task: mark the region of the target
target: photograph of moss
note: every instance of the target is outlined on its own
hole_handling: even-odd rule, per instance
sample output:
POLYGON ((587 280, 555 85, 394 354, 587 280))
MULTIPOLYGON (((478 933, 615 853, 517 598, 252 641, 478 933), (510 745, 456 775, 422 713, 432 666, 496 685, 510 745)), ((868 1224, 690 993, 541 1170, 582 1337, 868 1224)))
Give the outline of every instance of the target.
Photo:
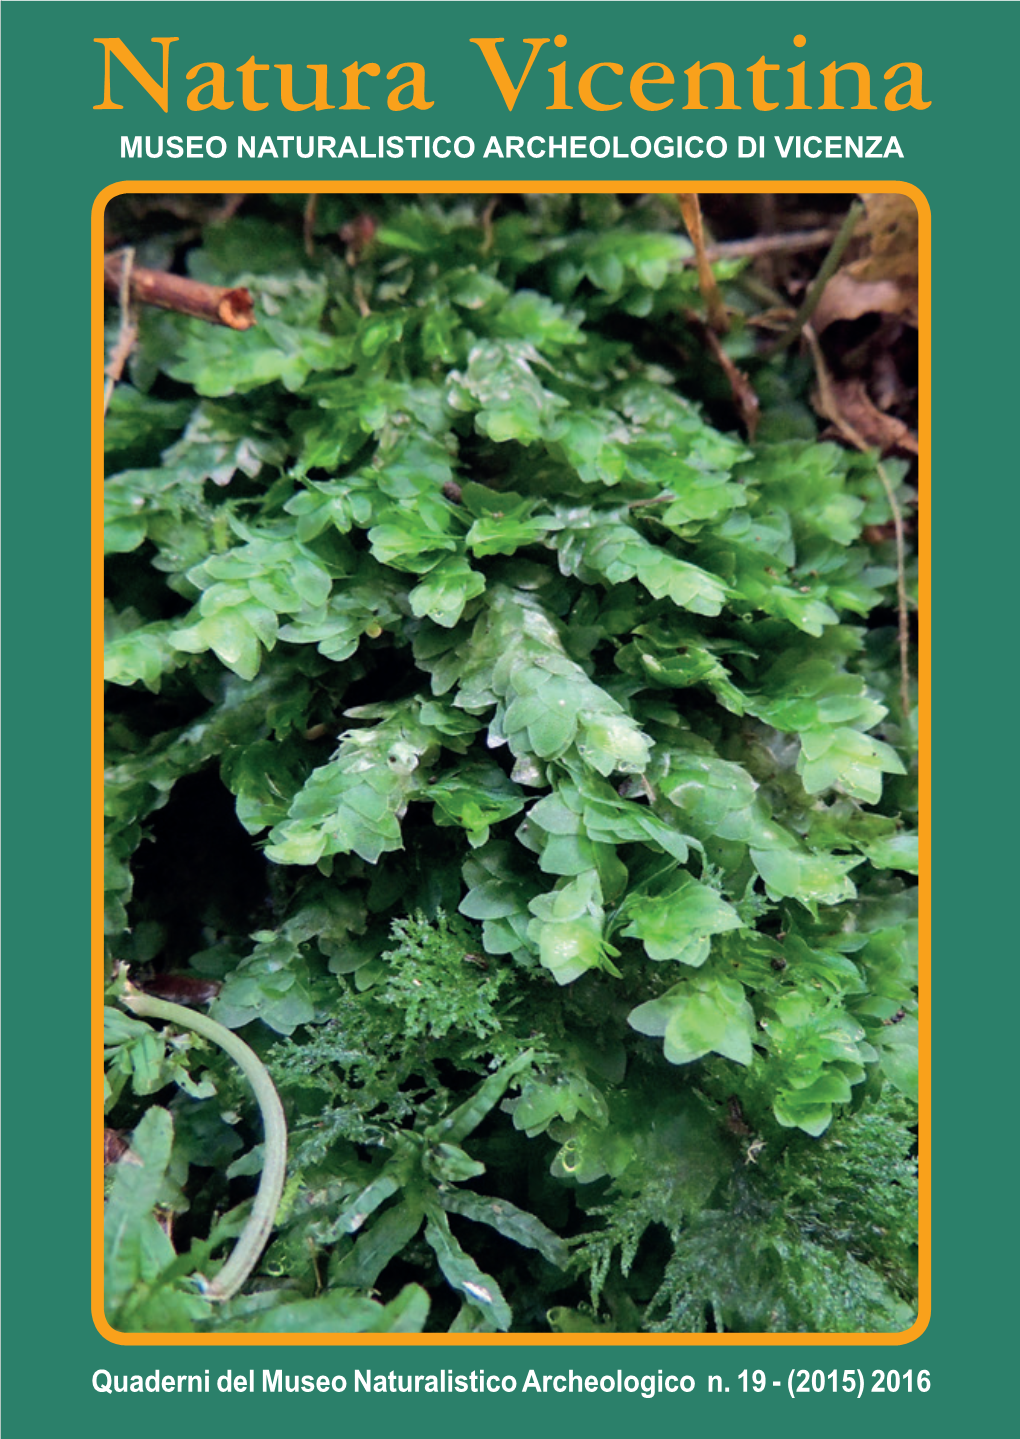
POLYGON ((119 1333, 893 1334, 911 1328, 918 1308, 917 633, 918 270, 916 209, 898 194, 547 194, 123 194, 106 208, 106 1321, 119 1333))

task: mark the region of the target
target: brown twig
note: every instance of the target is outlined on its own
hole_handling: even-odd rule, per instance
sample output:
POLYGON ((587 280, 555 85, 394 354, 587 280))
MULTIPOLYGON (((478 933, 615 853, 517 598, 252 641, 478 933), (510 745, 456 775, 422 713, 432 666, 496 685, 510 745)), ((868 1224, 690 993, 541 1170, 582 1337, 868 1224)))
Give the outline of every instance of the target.
POLYGON ((639 499, 628 502, 626 507, 632 509, 662 504, 671 503, 675 500, 676 496, 671 491, 661 495, 639 499))
MULTIPOLYGON (((705 257, 711 262, 728 259, 755 258, 820 248, 830 245, 838 232, 828 228, 810 230, 790 231, 783 234, 756 236, 740 240, 724 241, 705 246, 705 257)), ((685 257, 684 264, 691 265, 696 264, 696 256, 685 257)))
POLYGON ((790 327, 766 352, 766 356, 772 356, 794 343, 810 320, 826 286, 838 267, 860 218, 864 215, 865 209, 862 203, 855 201, 850 207, 815 278, 809 287, 804 299, 790 327))
MULTIPOLYGON (((876 469, 890 508, 893 522, 896 556, 899 649, 900 657, 900 699, 904 731, 909 723, 910 703, 909 628, 909 608, 905 576, 905 542, 903 517, 887 474, 880 459, 876 459, 876 469)), ((810 324, 804 324, 803 333, 812 354, 818 386, 817 406, 848 442, 863 453, 867 453, 871 447, 842 413, 820 344, 810 324)))
POLYGON ((728 320, 724 303, 708 259, 704 238, 700 202, 696 193, 684 193, 677 196, 683 219, 694 248, 700 288, 706 304, 709 327, 718 334, 727 332, 728 320))
POLYGON ((724 349, 719 336, 694 311, 684 311, 685 321, 702 337, 704 343, 723 372, 729 384, 733 402, 745 426, 749 440, 753 442, 760 414, 760 403, 753 387, 746 374, 740 370, 724 349))
POLYGON ((306 256, 310 259, 314 258, 315 250, 314 232, 317 215, 318 193, 312 193, 307 196, 303 214, 303 239, 306 256))
POLYGON ((248 289, 214 286, 165 272, 126 265, 123 252, 108 254, 104 260, 104 281, 107 292, 120 295, 124 286, 124 271, 128 267, 129 300, 177 312, 240 331, 249 329, 256 324, 252 298, 248 289))
POLYGON ((127 205, 134 218, 141 219, 152 213, 168 213, 183 221, 197 222, 197 228, 191 233, 200 234, 203 226, 209 223, 224 224, 234 216, 248 198, 245 193, 221 195, 222 204, 216 205, 211 196, 195 195, 184 196, 169 194, 147 196, 137 195, 127 197, 127 205))
POLYGON ((120 322, 117 338, 104 372, 106 377, 104 392, 103 415, 105 419, 115 386, 121 378, 126 363, 137 340, 138 328, 131 305, 131 287, 134 253, 133 249, 126 249, 121 257, 119 288, 120 322))
POLYGON ((360 211, 340 227, 338 233, 340 240, 346 245, 345 262, 349 268, 353 269, 357 267, 366 253, 371 251, 377 229, 377 223, 374 216, 369 211, 360 211))
POLYGON ((226 196, 223 204, 213 216, 213 224, 224 224, 235 215, 245 202, 247 196, 241 193, 226 196))
POLYGON ((480 220, 483 232, 483 242, 481 248, 481 254, 487 254, 491 251, 495 238, 494 234, 493 217, 499 201, 499 197, 493 197, 487 203, 481 215, 480 220))

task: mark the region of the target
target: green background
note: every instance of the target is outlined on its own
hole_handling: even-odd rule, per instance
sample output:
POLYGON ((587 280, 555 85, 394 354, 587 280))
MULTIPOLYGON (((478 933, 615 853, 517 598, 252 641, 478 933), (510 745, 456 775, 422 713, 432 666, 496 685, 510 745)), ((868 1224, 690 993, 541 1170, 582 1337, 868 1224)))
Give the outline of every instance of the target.
POLYGON ((336 4, 4 4, 3 86, 7 368, 5 393, 8 800, 5 1094, 8 1410, 13 1434, 67 1426, 78 1436, 129 1430, 150 1437, 239 1425, 254 1439, 296 1425, 510 1435, 526 1423, 544 1434, 572 1424, 601 1437, 624 1425, 720 1424, 730 1430, 890 1434, 919 1423, 930 1430, 1005 1417, 1015 1203, 1015 1119, 1010 1067, 1009 832, 1010 585, 1016 569, 1006 506, 1015 491, 1013 276, 1017 214, 1014 146, 1016 10, 1012 5, 867 3, 336 4), (884 178, 917 184, 932 203, 934 245, 933 495, 934 664, 934 1203, 933 1317, 927 1333, 907 1347, 661 1346, 604 1348, 411 1346, 134 1348, 110 1345, 93 1330, 88 1307, 88 671, 89 375, 101 359, 89 346, 89 214, 96 192, 116 180, 362 180, 421 179, 450 181, 627 179, 696 188, 700 180, 838 181, 853 189, 884 178), (244 1395, 103 1397, 91 1391, 93 1369, 136 1374, 283 1368, 286 1372, 433 1371, 441 1366, 492 1371, 668 1371, 696 1376, 690 1397, 381 1397, 244 1395), (481 162, 488 134, 716 134, 844 132, 896 133, 906 158, 879 161, 481 162), (188 113, 184 69, 208 59, 233 69, 254 54, 263 63, 293 63, 299 99, 304 64, 424 61, 433 111, 389 113, 384 82, 365 89, 371 112, 286 115, 276 101, 260 114, 233 111, 188 113), (546 66, 566 59, 571 78, 596 60, 615 59, 629 72, 652 58, 680 73, 694 61, 727 60, 737 74, 742 113, 641 113, 627 99, 617 112, 550 114, 546 66), (875 78, 903 58, 923 64, 928 111, 760 115, 749 108, 741 71, 762 55, 784 67, 806 59, 809 77, 832 60, 865 62, 875 78), (329 132, 469 134, 483 141, 473 161, 236 162, 234 135, 329 132), (930 1394, 788 1396, 789 1370, 930 1369, 930 1394), (114 94, 125 110, 102 113, 102 52, 93 36, 118 36, 158 75, 157 35, 180 35, 171 52, 171 107, 166 117, 115 63, 114 94), (504 35, 510 73, 519 75, 522 37, 564 32, 567 48, 545 47, 511 117, 469 36, 504 35), (229 141, 225 161, 119 161, 119 134, 216 133, 229 141), (765 1369, 768 1392, 741 1395, 738 1372, 765 1369), (707 1374, 721 1374, 729 1394, 707 1395, 707 1374))

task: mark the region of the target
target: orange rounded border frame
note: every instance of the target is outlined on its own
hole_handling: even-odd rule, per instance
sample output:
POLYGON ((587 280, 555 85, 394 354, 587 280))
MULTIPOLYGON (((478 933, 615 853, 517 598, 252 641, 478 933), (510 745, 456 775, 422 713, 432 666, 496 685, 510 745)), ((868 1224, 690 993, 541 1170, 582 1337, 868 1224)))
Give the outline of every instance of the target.
POLYGON ((930 690, 931 678, 930 593, 931 513, 931 210, 925 195, 914 185, 890 181, 710 182, 692 178, 688 181, 500 182, 499 193, 773 193, 898 193, 913 200, 919 219, 919 487, 923 502, 919 510, 919 613, 918 664, 920 844, 919 969, 921 1004, 919 1039, 919 1304, 917 1321, 906 1331, 892 1334, 554 1334, 233 1334, 123 1333, 110 1327, 103 1308, 103 1240, 104 1172, 102 1159, 103 1099, 102 1085, 104 958, 103 935, 103 493, 104 217, 107 204, 118 195, 154 193, 399 193, 420 194, 493 193, 492 181, 303 182, 122 182, 103 188, 93 203, 91 219, 91 344, 94 359, 91 388, 91 890, 93 999, 91 1032, 92 1160, 91 1283, 93 1321, 100 1335, 118 1345, 484 1346, 598 1347, 645 1346, 902 1346, 920 1337, 931 1317, 931 1235, 930 892, 931 858, 930 690))

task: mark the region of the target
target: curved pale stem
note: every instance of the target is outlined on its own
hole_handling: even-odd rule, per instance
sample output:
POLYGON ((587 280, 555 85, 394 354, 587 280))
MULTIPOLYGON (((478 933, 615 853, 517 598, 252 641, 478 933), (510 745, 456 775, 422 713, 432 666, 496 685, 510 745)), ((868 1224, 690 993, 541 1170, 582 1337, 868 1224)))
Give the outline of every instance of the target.
POLYGON ((263 1170, 251 1214, 230 1257, 204 1291, 208 1298, 227 1300, 240 1289, 258 1261, 273 1226, 284 1186, 287 1155, 287 1130, 281 1102, 268 1072, 252 1049, 231 1031, 207 1016, 182 1006, 140 994, 129 993, 122 996, 122 1003, 139 1017, 160 1019, 196 1032, 221 1047, 239 1066, 252 1086, 263 1118, 265 1144, 263 1170))

